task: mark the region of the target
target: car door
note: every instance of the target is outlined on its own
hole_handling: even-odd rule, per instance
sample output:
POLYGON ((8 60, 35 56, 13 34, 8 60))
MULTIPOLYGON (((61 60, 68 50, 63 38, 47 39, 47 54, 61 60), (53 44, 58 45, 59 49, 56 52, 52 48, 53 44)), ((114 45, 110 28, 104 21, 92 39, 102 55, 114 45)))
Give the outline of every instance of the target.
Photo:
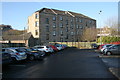
POLYGON ((113 53, 111 54, 118 54, 118 46, 113 46, 110 51, 113 53))
POLYGON ((118 50, 117 54, 120 54, 120 45, 118 45, 118 50))

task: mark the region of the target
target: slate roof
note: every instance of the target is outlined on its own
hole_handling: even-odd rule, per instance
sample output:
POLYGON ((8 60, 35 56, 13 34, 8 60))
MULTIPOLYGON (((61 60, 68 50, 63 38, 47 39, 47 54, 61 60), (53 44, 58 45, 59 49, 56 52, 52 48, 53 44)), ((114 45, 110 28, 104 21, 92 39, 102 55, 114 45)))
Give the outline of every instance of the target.
POLYGON ((24 40, 22 39, 27 40, 33 35, 30 33, 25 33, 27 34, 17 35, 11 35, 7 36, 9 35, 2 36, 2 39, 5 40, 24 40))
MULTIPOLYGON (((41 12, 45 12, 45 13, 51 13, 51 14, 61 14, 61 15, 68 15, 71 16, 70 14, 74 15, 74 16, 77 16, 77 17, 84 17, 85 18, 93 19, 89 17, 79 13, 76 13, 71 11, 62 11, 62 10, 57 10, 57 9, 49 9, 49 8, 43 8, 35 12, 40 12, 41 13, 41 12), (69 12, 69 13, 66 12, 69 12), (70 13, 70 14, 69 13, 70 13)), ((95 20, 94 18, 93 20, 95 20)))

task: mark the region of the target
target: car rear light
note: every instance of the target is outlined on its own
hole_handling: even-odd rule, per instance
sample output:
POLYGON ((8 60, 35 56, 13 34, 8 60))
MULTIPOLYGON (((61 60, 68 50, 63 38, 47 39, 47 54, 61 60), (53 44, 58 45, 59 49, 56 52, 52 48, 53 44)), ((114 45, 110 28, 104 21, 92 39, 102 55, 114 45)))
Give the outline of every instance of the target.
POLYGON ((19 55, 19 53, 16 53, 16 55, 19 55))
POLYGON ((46 50, 48 50, 47 48, 46 50))

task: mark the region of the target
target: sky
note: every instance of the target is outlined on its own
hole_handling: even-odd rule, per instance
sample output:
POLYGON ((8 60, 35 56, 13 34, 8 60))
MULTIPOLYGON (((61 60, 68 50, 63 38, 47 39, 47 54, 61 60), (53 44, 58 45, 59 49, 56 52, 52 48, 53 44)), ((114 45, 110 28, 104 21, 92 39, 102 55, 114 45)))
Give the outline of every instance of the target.
POLYGON ((28 16, 31 16, 34 12, 43 8, 51 8, 60 10, 69 11, 70 11, 83 14, 92 18, 96 20, 97 22, 97 26, 98 28, 102 26, 106 26, 106 21, 110 18, 118 17, 118 2, 4 2, 0 3, 1 6, 2 4, 2 9, 0 9, 2 13, 2 22, 0 24, 11 25, 14 29, 23 30, 25 26, 26 29, 27 27, 27 22, 28 16), (99 13, 101 10, 102 12, 99 15, 99 13))

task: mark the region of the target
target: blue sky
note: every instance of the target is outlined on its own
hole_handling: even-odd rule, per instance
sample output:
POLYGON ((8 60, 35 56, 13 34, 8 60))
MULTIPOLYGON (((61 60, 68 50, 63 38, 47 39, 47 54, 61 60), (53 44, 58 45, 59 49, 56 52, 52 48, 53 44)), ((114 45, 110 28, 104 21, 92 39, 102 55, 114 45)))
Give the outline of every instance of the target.
POLYGON ((25 26, 27 29, 27 20, 28 16, 29 16, 33 15, 31 14, 38 10, 45 7, 47 8, 51 8, 60 10, 71 11, 84 14, 85 15, 97 20, 97 27, 100 27, 100 25, 102 26, 106 25, 105 22, 108 19, 112 17, 117 17, 118 15, 118 3, 116 2, 2 2, 2 23, 0 23, 1 24, 11 25, 14 29, 18 29, 20 30, 24 29, 25 26), (101 9, 102 11, 101 15, 99 15, 99 12, 101 9))

